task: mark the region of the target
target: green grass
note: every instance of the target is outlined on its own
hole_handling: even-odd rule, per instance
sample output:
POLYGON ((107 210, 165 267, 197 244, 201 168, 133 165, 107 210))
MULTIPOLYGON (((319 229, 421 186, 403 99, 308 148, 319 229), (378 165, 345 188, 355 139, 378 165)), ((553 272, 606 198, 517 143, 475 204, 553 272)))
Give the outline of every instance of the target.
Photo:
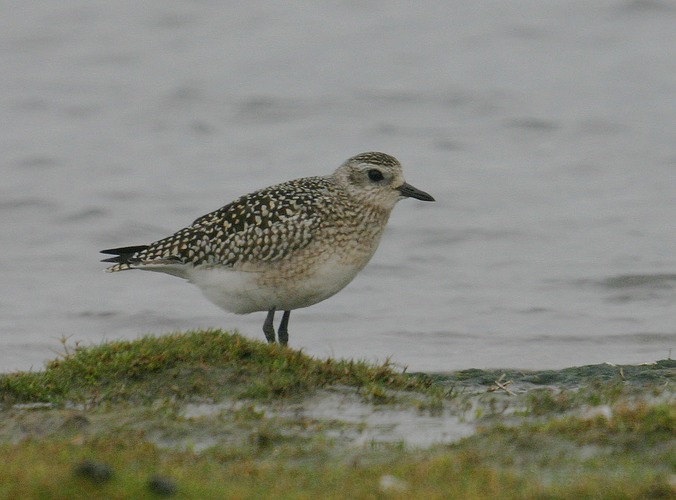
POLYGON ((206 330, 167 335, 159 337, 149 336, 133 341, 118 341, 91 348, 79 348, 48 364, 44 371, 27 373, 23 372, 0 376, 0 402, 50 402, 62 405, 65 401, 91 404, 121 400, 139 401, 170 397, 186 398, 231 396, 239 398, 265 399, 297 396, 327 385, 342 384, 359 388, 376 399, 385 398, 387 389, 406 390, 422 390, 430 385, 424 376, 406 376, 394 370, 388 363, 378 366, 353 361, 319 360, 279 345, 270 345, 218 330, 206 330))
POLYGON ((430 498, 440 498, 450 494, 458 498, 484 498, 498 494, 507 486, 519 485, 522 481, 485 467, 478 467, 461 458, 437 457, 420 461, 407 459, 397 464, 362 466, 337 466, 333 464, 315 464, 304 468, 286 466, 279 461, 274 463, 245 460, 240 461, 222 460, 211 455, 197 456, 188 453, 167 455, 147 446, 130 447, 127 443, 109 443, 105 445, 97 444, 73 450, 61 443, 36 443, 7 450, 15 455, 14 464, 32 463, 30 471, 22 470, 17 467, 3 467, 0 476, 0 495, 4 498, 27 498, 25 483, 37 484, 35 497, 48 494, 50 498, 154 498, 148 486, 149 479, 154 475, 173 478, 181 498, 377 498, 381 495, 379 480, 385 473, 406 478, 406 492, 430 498), (110 480, 101 482, 78 476, 73 471, 73 462, 93 454, 109 464, 116 472, 110 480), (445 487, 439 488, 442 480, 445 487), (54 458, 45 460, 46 455, 54 458))
MULTIPOLYGON (((148 484, 155 477, 167 478, 176 489, 178 498, 420 498, 507 499, 550 498, 573 499, 586 498, 623 499, 646 498, 673 498, 674 489, 668 475, 647 465, 637 468, 626 458, 608 456, 601 460, 578 461, 574 467, 560 458, 552 459, 548 468, 542 458, 519 464, 492 457, 465 444, 448 449, 420 452, 395 451, 375 462, 367 460, 364 453, 350 461, 318 460, 297 465, 286 453, 270 453, 257 457, 238 457, 214 449, 200 454, 188 451, 163 450, 147 443, 120 437, 109 436, 81 443, 50 439, 0 446, 0 452, 13 458, 0 464, 0 498, 157 498, 148 484), (109 480, 78 474, 78 466, 85 460, 95 460, 113 472, 109 480), (384 476, 392 476, 401 482, 397 488, 385 489, 382 484, 384 476)), ((498 440, 493 451, 508 451, 502 442, 498 440)))
POLYGON ((406 374, 389 364, 379 365, 343 360, 318 360, 295 350, 246 339, 238 335, 210 329, 69 350, 42 371, 0 375, 0 453, 10 459, 0 460, 0 498, 159 498, 170 494, 178 498, 445 498, 484 499, 673 498, 676 493, 676 362, 667 360, 646 367, 614 367, 603 365, 542 372, 468 370, 444 375, 406 374), (417 449, 395 442, 367 442, 356 447, 347 437, 360 434, 361 424, 305 417, 295 412, 319 393, 351 395, 377 414, 406 407, 422 415, 461 416, 477 423, 477 433, 454 444, 417 449), (495 381, 510 382, 512 394, 496 389, 495 381), (187 411, 204 405, 207 412, 187 411))
POLYGON ((571 415, 555 417, 541 422, 528 422, 513 426, 499 424, 487 428, 457 445, 462 449, 471 448, 477 456, 477 463, 494 464, 504 470, 534 472, 533 479, 539 481, 546 498, 620 498, 672 498, 676 491, 676 404, 672 402, 652 405, 643 403, 629 404, 623 403, 613 408, 611 416, 593 415, 583 417, 571 415))

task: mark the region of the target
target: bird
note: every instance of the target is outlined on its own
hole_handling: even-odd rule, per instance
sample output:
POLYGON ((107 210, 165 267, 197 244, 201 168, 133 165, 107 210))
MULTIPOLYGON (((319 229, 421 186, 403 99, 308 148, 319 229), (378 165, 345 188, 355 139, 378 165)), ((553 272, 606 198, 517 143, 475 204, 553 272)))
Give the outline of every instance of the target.
POLYGON ((332 296, 344 288, 364 268, 376 251, 393 208, 398 201, 409 197, 428 202, 436 201, 432 196, 404 181, 401 163, 393 156, 379 152, 365 152, 349 158, 330 175, 299 178, 271 186, 240 197, 220 208, 196 219, 192 224, 167 237, 149 244, 106 249, 100 253, 115 256, 101 261, 114 264, 105 269, 110 273, 135 269, 160 272, 185 279, 197 286, 210 301, 224 310, 238 314, 267 312, 263 330, 267 342, 287 345, 289 317, 292 310, 311 306, 332 296), (284 311, 276 333, 273 322, 276 311, 284 311))

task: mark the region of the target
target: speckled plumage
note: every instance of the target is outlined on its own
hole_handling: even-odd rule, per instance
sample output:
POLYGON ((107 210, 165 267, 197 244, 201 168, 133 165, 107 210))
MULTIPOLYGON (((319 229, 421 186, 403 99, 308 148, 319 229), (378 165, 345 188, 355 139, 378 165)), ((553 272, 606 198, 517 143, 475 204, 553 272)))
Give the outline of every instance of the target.
POLYGON ((330 297, 349 283, 370 259, 377 247, 392 209, 398 200, 411 196, 426 201, 434 201, 431 196, 405 183, 399 161, 383 153, 363 153, 347 160, 331 175, 323 177, 308 177, 282 183, 243 196, 215 211, 196 219, 193 224, 149 245, 103 250, 117 256, 104 261, 115 263, 107 272, 138 269, 164 272, 187 279, 199 287, 213 303, 235 313, 269 311, 264 330, 269 341, 274 341, 274 329, 270 337, 272 318, 276 309, 286 311, 279 332, 280 342, 286 343, 289 310, 308 306, 330 297))

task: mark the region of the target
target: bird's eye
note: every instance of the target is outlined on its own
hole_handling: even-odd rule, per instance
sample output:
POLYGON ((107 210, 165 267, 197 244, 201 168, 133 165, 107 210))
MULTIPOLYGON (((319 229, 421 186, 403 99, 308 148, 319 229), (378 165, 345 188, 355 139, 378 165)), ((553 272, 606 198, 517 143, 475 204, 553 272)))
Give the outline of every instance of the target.
POLYGON ((369 169, 367 173, 368 176, 371 181, 376 182, 382 181, 384 177, 381 171, 377 169, 369 169))

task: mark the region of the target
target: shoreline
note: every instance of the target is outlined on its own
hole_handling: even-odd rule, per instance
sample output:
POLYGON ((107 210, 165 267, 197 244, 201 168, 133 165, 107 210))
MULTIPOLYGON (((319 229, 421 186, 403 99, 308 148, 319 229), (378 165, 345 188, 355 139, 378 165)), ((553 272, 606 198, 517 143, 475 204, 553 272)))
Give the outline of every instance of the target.
POLYGON ((62 357, 49 363, 44 372, 20 372, 0 375, 0 449, 16 458, 0 467, 0 498, 37 496, 37 491, 49 491, 56 498, 86 494, 151 497, 165 486, 166 494, 189 498, 226 492, 242 498, 276 494, 289 497, 315 494, 323 497, 395 495, 524 498, 546 495, 563 498, 599 493, 617 498, 676 493, 676 359, 641 365, 595 365, 539 371, 469 369, 450 373, 403 373, 391 365, 375 365, 347 360, 318 360, 291 349, 266 344, 221 331, 211 330, 164 335, 65 351, 62 357), (329 487, 302 478, 320 477, 329 487), (239 468, 247 466, 250 472, 242 476, 239 468), (252 473, 261 480, 253 486, 252 473), (129 462, 142 464, 130 469, 129 462))

